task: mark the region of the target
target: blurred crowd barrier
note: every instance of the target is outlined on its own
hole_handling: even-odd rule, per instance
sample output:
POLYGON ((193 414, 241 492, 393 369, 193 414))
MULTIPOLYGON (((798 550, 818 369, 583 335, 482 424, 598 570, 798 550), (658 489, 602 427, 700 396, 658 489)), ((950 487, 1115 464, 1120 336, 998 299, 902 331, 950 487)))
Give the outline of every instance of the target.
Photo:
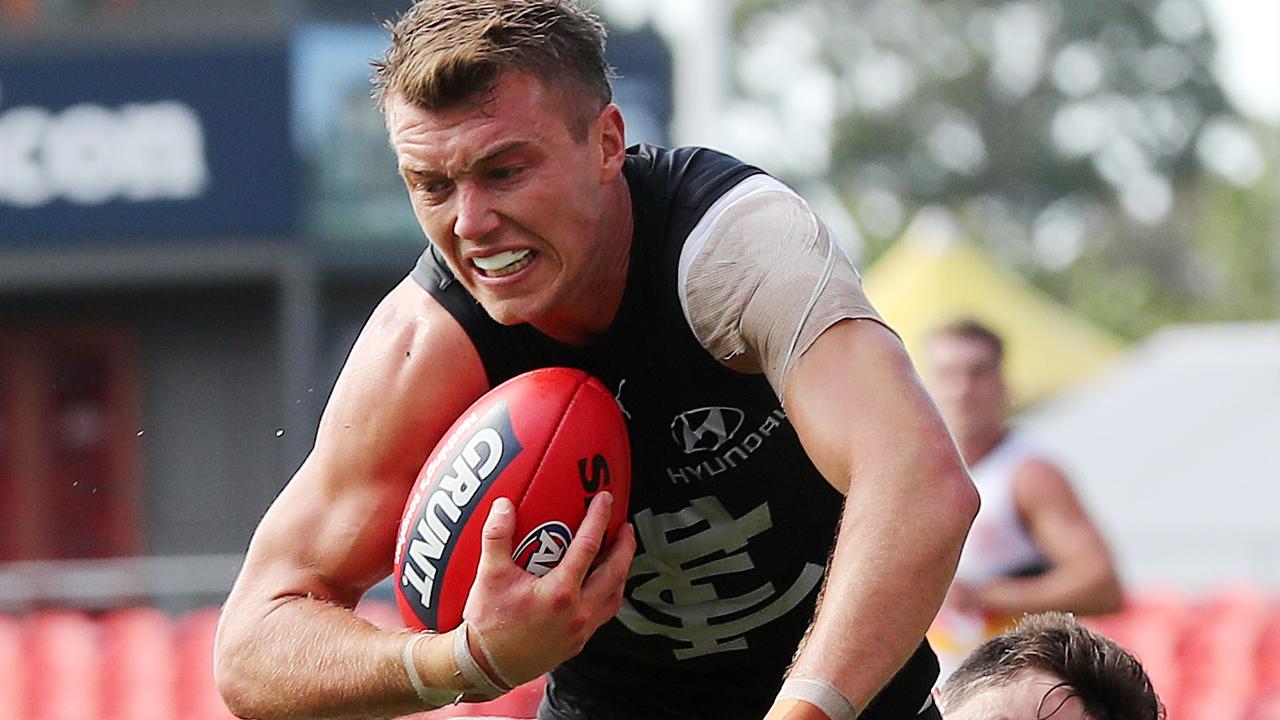
POLYGON ((1131 596, 1123 613, 1084 620, 1134 652, 1144 664, 1169 712, 1168 720, 1280 720, 1280 595, 1244 585, 1222 588, 1201 596, 1191 596, 1171 590, 1149 589, 1131 596))
MULTIPOLYGON (((233 718, 218 696, 213 680, 212 647, 218 611, 214 606, 173 616, 151 607, 130 607, 93 614, 67 610, 40 610, 17 615, 0 615, 0 707, 11 720, 227 720, 233 718)), ((1197 595, 1152 588, 1133 593, 1122 612, 1085 621, 1135 652, 1144 663, 1169 711, 1168 720, 1280 720, 1280 594, 1240 585, 1197 595)), ((544 683, 535 681, 492 703, 453 707, 414 716, 421 720, 456 717, 533 718, 544 683)), ((391 603, 379 601, 362 604, 357 614, 382 627, 401 627, 398 611, 391 603)))

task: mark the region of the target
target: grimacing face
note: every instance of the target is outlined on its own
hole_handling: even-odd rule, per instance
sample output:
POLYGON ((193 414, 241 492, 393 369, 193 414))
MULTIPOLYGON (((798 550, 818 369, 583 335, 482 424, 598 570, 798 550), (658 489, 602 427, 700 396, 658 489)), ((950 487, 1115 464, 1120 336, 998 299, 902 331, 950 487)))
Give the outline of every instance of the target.
POLYGON ((622 120, 615 106, 608 106, 592 119, 585 140, 573 132, 565 93, 551 90, 533 75, 510 70, 501 76, 492 94, 479 102, 441 110, 428 110, 393 96, 387 102, 387 122, 391 143, 418 222, 463 285, 496 321, 505 324, 528 322, 542 328, 580 320, 574 316, 589 307, 602 282, 615 281, 619 261, 625 270, 626 249, 602 247, 606 188, 621 172, 622 120))
POLYGON ((1009 398, 1001 367, 990 344, 980 339, 947 333, 943 333, 930 338, 925 348, 924 359, 926 384, 953 434, 960 438, 995 432, 1003 426, 1009 398))
POLYGON ((1040 670, 1028 670, 1017 675, 1011 682, 979 690, 961 703, 942 702, 941 707, 946 720, 1050 720, 1093 720, 1086 712, 1082 701, 1053 674, 1040 670))

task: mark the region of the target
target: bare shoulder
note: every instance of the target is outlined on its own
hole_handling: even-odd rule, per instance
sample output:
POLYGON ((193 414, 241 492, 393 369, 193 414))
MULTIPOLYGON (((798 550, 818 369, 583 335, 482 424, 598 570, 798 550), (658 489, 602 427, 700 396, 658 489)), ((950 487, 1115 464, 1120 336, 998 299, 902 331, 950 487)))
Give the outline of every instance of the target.
POLYGON ((1079 508, 1079 503, 1069 478, 1057 464, 1043 457, 1033 456, 1021 462, 1014 473, 1013 488, 1015 503, 1021 508, 1044 508, 1048 507, 1071 508, 1079 508))
POLYGON ((415 473, 445 429, 487 388, 487 377, 477 352, 459 323, 433 298, 408 277, 385 297, 373 312, 352 349, 331 396, 320 425, 315 452, 322 453, 339 446, 346 457, 363 458, 373 464, 365 472, 403 477, 406 472, 415 473))
POLYGON ((487 381, 481 361, 462 328, 444 308, 408 278, 387 295, 371 316, 352 349, 325 409, 313 450, 267 512, 253 537, 242 573, 227 603, 231 616, 253 620, 273 604, 293 597, 312 596, 352 606, 367 589, 389 572, 400 511, 422 464, 450 425, 486 389, 487 381))

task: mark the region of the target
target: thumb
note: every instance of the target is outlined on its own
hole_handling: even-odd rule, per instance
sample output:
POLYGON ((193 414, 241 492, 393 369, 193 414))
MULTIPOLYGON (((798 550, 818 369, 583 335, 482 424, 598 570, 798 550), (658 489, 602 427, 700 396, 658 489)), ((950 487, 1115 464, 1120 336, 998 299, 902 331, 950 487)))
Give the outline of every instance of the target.
POLYGON ((482 529, 482 537, 480 566, 482 570, 487 566, 492 566, 496 563, 507 564, 511 563, 512 546, 515 523, 514 506, 508 498, 499 497, 493 503, 482 529))

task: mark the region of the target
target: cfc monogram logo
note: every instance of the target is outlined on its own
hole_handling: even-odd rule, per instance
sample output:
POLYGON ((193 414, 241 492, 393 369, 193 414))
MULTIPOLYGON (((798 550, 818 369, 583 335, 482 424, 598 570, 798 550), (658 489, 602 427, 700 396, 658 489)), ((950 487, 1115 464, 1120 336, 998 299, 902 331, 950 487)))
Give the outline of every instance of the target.
POLYGON ((634 559, 628 581, 630 590, 617 617, 630 631, 643 635, 660 635, 679 642, 673 654, 680 660, 748 648, 745 634, 779 618, 800 604, 820 583, 823 567, 807 562, 793 585, 780 594, 769 581, 752 590, 732 597, 720 597, 709 578, 752 571, 756 567, 747 550, 748 540, 773 526, 767 503, 759 506, 742 517, 734 518, 715 497, 703 497, 691 501, 692 506, 682 511, 656 515, 647 509, 634 514, 633 522, 645 551, 634 559))

